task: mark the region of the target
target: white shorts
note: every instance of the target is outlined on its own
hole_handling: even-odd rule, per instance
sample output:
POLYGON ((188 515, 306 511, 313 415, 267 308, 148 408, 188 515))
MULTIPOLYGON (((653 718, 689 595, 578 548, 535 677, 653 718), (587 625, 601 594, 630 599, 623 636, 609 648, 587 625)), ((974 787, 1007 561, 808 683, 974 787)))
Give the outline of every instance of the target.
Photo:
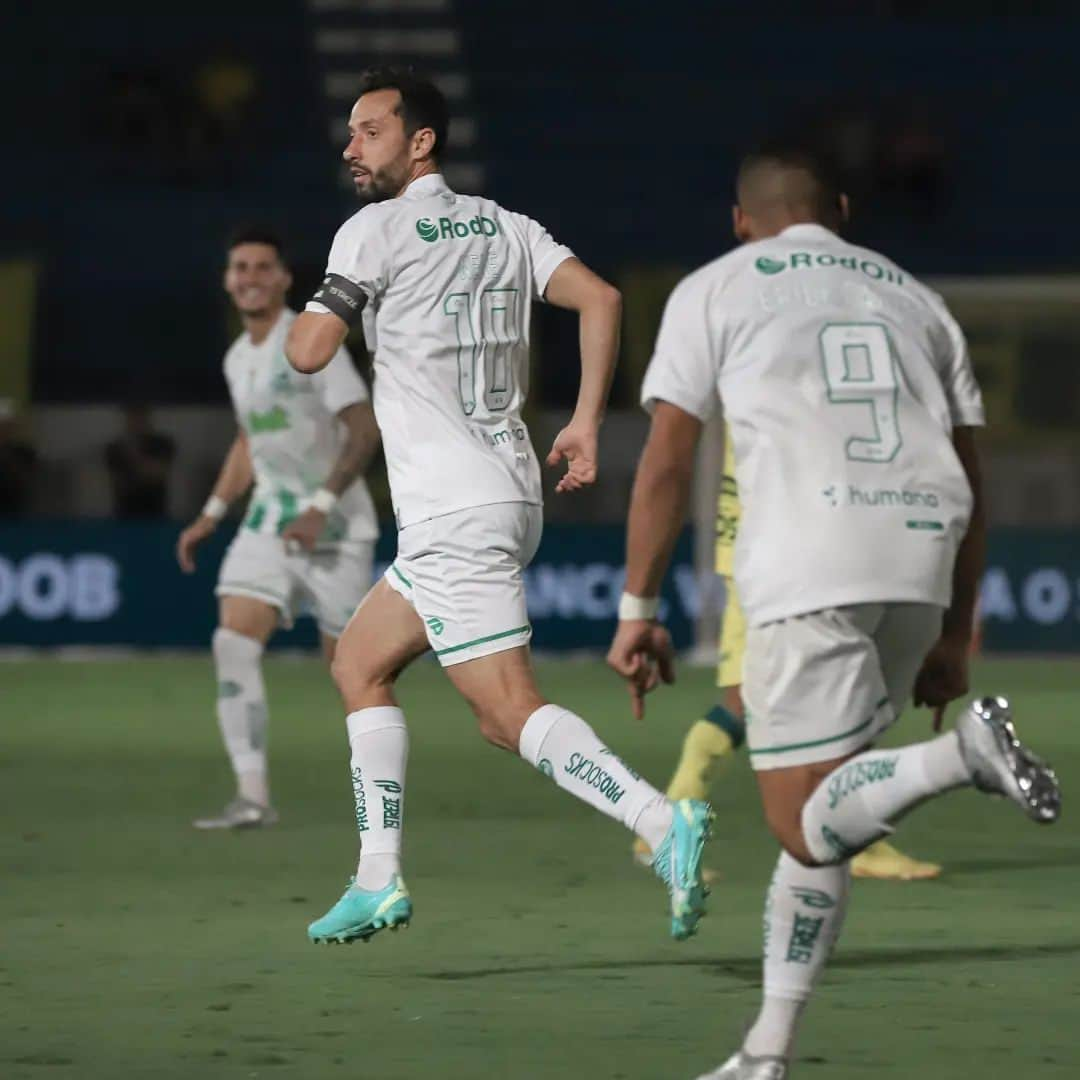
POLYGON ((542 532, 542 506, 510 501, 471 508, 405 527, 398 535, 398 555, 385 574, 388 585, 410 602, 425 624, 430 645, 443 666, 449 666, 526 644, 532 636, 527 611, 523 572, 536 553, 542 532))
POLYGON ((875 603, 832 608, 747 629, 742 692, 747 712, 747 744, 754 770, 766 770, 808 764, 851 755, 871 743, 893 723, 912 693, 916 673, 940 633, 943 611, 936 605, 912 603, 875 603))
POLYGON ((244 596, 259 600, 280 610, 282 626, 289 629, 296 617, 313 614, 322 633, 338 638, 371 585, 374 543, 367 541, 347 541, 311 552, 288 553, 281 537, 241 528, 232 541, 221 564, 216 596, 244 596))

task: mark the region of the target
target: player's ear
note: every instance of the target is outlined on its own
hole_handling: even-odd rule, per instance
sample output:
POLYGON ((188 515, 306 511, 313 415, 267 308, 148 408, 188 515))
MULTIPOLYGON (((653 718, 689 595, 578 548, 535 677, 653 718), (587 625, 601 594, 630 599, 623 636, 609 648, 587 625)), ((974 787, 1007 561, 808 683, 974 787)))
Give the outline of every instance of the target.
POLYGON ((734 236, 739 243, 747 243, 753 239, 751 225, 747 215, 737 203, 732 208, 732 219, 734 236))
POLYGON ((413 135, 413 157, 415 161, 432 155, 435 148, 435 134, 432 128, 421 128, 413 135))

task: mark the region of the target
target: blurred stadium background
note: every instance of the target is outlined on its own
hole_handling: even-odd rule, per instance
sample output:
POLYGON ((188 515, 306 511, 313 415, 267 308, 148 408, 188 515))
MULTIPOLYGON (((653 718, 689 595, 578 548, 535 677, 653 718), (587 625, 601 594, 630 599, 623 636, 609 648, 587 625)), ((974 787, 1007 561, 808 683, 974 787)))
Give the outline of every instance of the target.
MULTIPOLYGON (((536 645, 548 654, 599 651, 610 638, 620 586, 622 523, 645 422, 634 400, 668 291, 684 272, 730 248, 731 175, 740 150, 766 132, 791 127, 811 133, 841 161, 853 202, 852 239, 880 249, 943 292, 967 332, 990 415, 984 446, 991 536, 982 600, 986 682, 1044 707, 1041 728, 1062 757, 1080 760, 1080 741, 1066 729, 1076 714, 1080 613, 1080 151, 1070 122, 1080 30, 1075 3, 1025 4, 1023 17, 987 17, 983 4, 769 0, 753 5, 549 0, 532 6, 486 0, 233 0, 209 6, 24 4, 8 21, 0 95, 8 112, 0 216, 0 648, 0 703, 9 807, 10 925, 22 928, 0 980, 9 1004, 0 1075, 352 1075, 338 1020, 305 1020, 309 1049, 338 1036, 340 1058, 260 1045, 258 1033, 287 1026, 291 1000, 264 986, 289 965, 298 985, 348 993, 342 971, 317 970, 294 941, 350 841, 341 742, 330 684, 315 660, 271 673, 275 729, 294 756, 283 768, 284 850, 260 835, 247 858, 225 837, 200 846, 183 831, 219 761, 208 661, 157 658, 57 667, 58 649, 206 649, 215 618, 212 586, 228 529, 206 546, 194 582, 175 569, 175 535, 203 503, 234 430, 220 360, 238 328, 221 287, 224 237, 238 222, 267 222, 284 233, 295 270, 294 307, 312 292, 334 229, 355 207, 339 157, 357 73, 372 63, 407 62, 433 74, 453 104, 449 182, 530 214, 623 289, 626 313, 621 364, 602 446, 602 479, 589 498, 549 500, 545 541, 529 579, 536 645), (158 494, 125 503, 115 463, 124 435, 157 441, 158 494), (171 979, 191 1016, 159 1039, 133 1037, 141 1068, 124 1056, 120 1031, 134 1021, 149 1031, 174 1006, 148 1004, 171 979), (256 985, 274 1004, 251 1012, 246 1058, 222 1013, 256 985), (235 908, 275 879, 274 917, 240 926, 235 908), (194 901, 165 903, 137 879, 142 859, 194 901), (67 964, 95 966, 86 997, 72 993, 67 964), (302 746, 296 721, 315 699, 322 719, 302 746), (73 929, 70 886, 98 944, 73 929), (28 1001, 65 1002, 68 1027, 28 1001), (180 918, 174 906, 218 928, 210 938, 180 918), (994 665, 1000 653, 1044 658, 994 665), (97 875, 52 876, 90 863, 97 875), (208 966, 183 965, 187 947, 208 966), (288 961, 273 958, 283 934, 288 961)), ((521 952, 513 994, 552 1025, 548 1038, 512 1027, 506 1045, 464 1035, 497 1007, 484 995, 423 1037, 451 1046, 440 1075, 660 1077, 671 1060, 630 1023, 576 1060, 560 1044, 559 993, 613 994, 611 1022, 641 1001, 662 1000, 666 1025, 684 1015, 670 1005, 689 978, 702 1019, 717 988, 743 1012, 751 998, 760 892, 770 849, 753 810, 738 852, 737 918, 713 929, 738 961, 695 967, 660 943, 636 971, 620 969, 619 948, 642 954, 638 924, 601 919, 605 887, 638 888, 616 834, 562 809, 603 880, 564 851, 554 858, 566 889, 521 906, 478 958, 468 948, 464 899, 457 897, 397 975, 380 955, 385 1031, 409 1039, 409 978, 423 979, 428 1017, 448 990, 521 952), (562 967, 552 983, 544 904, 576 906, 594 938, 571 932, 589 991, 562 967)), ((924 1077, 1072 1075, 1059 1005, 1077 935, 1047 912, 1048 940, 1025 920, 1017 946, 999 915, 1037 906, 1047 891, 1020 874, 995 887, 999 837, 980 853, 975 807, 963 827, 928 853, 961 865, 950 899, 977 904, 992 942, 956 931, 969 952, 914 961, 956 996, 983 979, 980 960, 1029 971, 1028 993, 1041 986, 1042 1050, 1019 1071, 994 1072, 1006 1049, 949 1057, 950 1036, 918 1065, 924 1077)), ((721 598, 710 571, 717 454, 703 453, 696 506, 667 589, 670 621, 680 646, 709 652, 721 598)), ((569 316, 537 311, 530 424, 541 446, 564 420, 576 389, 576 327, 569 316)), ((479 810, 460 796, 419 796, 410 806, 433 877, 456 878, 439 825, 554 812, 503 762, 501 809, 479 810)), ((895 944, 916 954, 953 915, 946 893, 924 906, 879 891, 869 907, 896 928, 895 944)), ((632 737, 660 781, 683 727, 711 695, 705 671, 667 700, 675 722, 632 737)), ((1027 845, 1028 863, 1066 892, 1079 884, 1074 832, 1027 845)), ((584 667, 581 709, 618 717, 621 690, 584 667)), ((809 1076, 915 1075, 857 1055, 809 1076)), ((386 1077, 429 1075, 425 1058, 389 1052, 371 1059, 386 1077)), ((371 478, 387 525, 380 552, 391 558, 395 543, 381 464, 371 478)), ((544 669, 572 695, 579 679, 565 662, 544 669)), ((303 626, 274 644, 306 649, 315 635, 303 626)), ((1010 1009, 1007 979, 982 999, 1010 1009)), ((915 1019, 933 1006, 905 987, 915 1019)), ((679 1077, 719 1055, 690 1054, 679 1077)), ((865 935, 853 945, 854 968, 874 942, 865 935)), ((735 1037, 739 1015, 725 1016, 721 1035, 735 1037)), ((959 1006, 948 1017, 973 1041, 959 1006)), ((434 673, 417 676, 422 701, 434 673)), ((528 837, 543 846, 539 816, 528 837)))

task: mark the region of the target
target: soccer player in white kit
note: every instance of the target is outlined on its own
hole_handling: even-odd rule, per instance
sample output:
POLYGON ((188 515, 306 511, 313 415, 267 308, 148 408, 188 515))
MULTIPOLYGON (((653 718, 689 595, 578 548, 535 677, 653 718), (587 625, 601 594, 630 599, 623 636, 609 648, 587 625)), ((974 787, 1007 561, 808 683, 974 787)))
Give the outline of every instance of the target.
POLYGON ((363 77, 349 123, 351 137, 344 155, 360 195, 373 201, 344 224, 333 242, 323 284, 291 329, 287 356, 300 371, 318 371, 330 360, 352 322, 360 317, 375 361, 374 403, 383 440, 399 533, 397 558, 363 602, 340 641, 332 669, 347 708, 356 819, 363 849, 354 879, 337 905, 308 928, 313 941, 365 940, 381 929, 409 922, 413 907, 399 870, 408 732, 393 692, 396 676, 429 648, 475 713, 485 738, 521 756, 561 787, 653 842, 654 868, 670 890, 671 933, 677 939, 691 935, 704 908, 700 860, 711 814, 706 803, 686 800, 673 805, 606 748, 584 720, 541 696, 531 666, 523 572, 541 540, 542 514, 539 465, 520 411, 525 400, 531 303, 540 299, 579 312, 582 373, 577 407, 546 460, 570 463, 556 490, 577 491, 595 481, 597 437, 616 358, 621 297, 535 222, 483 198, 453 193, 437 169, 448 126, 446 102, 435 86, 408 72, 382 68, 363 77))
POLYGON ((880 254, 848 244, 838 236, 848 205, 822 165, 796 148, 780 145, 749 156, 739 170, 734 225, 742 246, 685 278, 668 302, 641 394, 652 424, 635 482, 629 518, 626 591, 609 663, 628 680, 638 712, 646 692, 673 677, 670 637, 655 620, 661 580, 685 513, 696 445, 702 425, 721 402, 732 437, 742 510, 733 571, 748 623, 743 679, 748 747, 769 825, 783 847, 765 903, 764 1002, 739 1051, 709 1076, 713 1080, 780 1080, 787 1076, 797 1022, 845 919, 852 856, 887 834, 905 813, 928 798, 965 785, 1008 796, 1037 822, 1056 820, 1060 798, 1054 774, 1018 743, 1004 701, 984 698, 962 713, 953 731, 926 742, 886 751, 871 748, 910 697, 935 709, 935 732, 947 703, 967 692, 967 657, 985 537, 973 429, 983 423, 983 409, 962 333, 940 298, 880 254))
POLYGON ((239 428, 212 493, 198 518, 181 533, 176 553, 182 570, 192 572, 196 547, 217 528, 229 505, 255 485, 247 515, 222 561, 216 593, 219 598, 219 624, 212 641, 218 688, 217 711, 221 734, 236 778, 236 795, 221 813, 193 822, 201 830, 271 825, 278 819, 270 800, 267 742, 268 712, 260 662, 264 646, 278 626, 289 627, 298 614, 315 615, 326 660, 332 659, 336 641, 370 585, 377 520, 363 476, 380 443, 367 388, 344 347, 337 349, 324 371, 309 377, 293 371, 284 356, 285 337, 296 315, 285 306, 290 277, 277 237, 265 230, 238 231, 228 246, 225 286, 245 327, 225 356, 224 371, 239 428))

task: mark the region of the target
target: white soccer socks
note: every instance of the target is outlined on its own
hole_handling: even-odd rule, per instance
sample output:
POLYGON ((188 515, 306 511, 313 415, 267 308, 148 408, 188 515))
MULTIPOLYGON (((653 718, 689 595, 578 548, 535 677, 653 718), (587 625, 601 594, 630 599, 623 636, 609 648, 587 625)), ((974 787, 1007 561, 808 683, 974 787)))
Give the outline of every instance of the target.
POLYGON ((563 708, 550 704, 535 711, 527 720, 520 735, 519 752, 521 757, 549 777, 560 787, 633 830, 654 850, 661 844, 672 823, 672 808, 666 797, 642 779, 605 746, 583 719, 563 708))
POLYGON ((918 804, 935 795, 971 783, 970 774, 962 758, 956 733, 950 732, 930 741, 896 749, 867 751, 838 767, 823 779, 803 808, 801 820, 805 843, 816 861, 822 865, 833 864, 849 859, 876 840, 892 832, 892 825, 918 804))
POLYGON ((846 911, 850 882, 849 865, 806 868, 786 852, 781 852, 767 895, 764 922, 763 1000, 758 1016, 746 1035, 743 1048, 748 1055, 790 1057, 799 1020, 806 1003, 825 965, 841 929, 846 911))
POLYGON ((401 708, 385 706, 362 709, 347 715, 347 726, 351 752, 351 775, 355 804, 355 819, 361 839, 361 854, 355 878, 357 887, 370 891, 381 889, 400 871, 405 775, 408 751, 408 734, 404 716, 401 708))
POLYGON ((236 779, 239 795, 264 807, 270 802, 267 752, 268 712, 261 669, 262 643, 227 628, 218 628, 211 639, 217 678, 217 715, 222 736, 236 779))

